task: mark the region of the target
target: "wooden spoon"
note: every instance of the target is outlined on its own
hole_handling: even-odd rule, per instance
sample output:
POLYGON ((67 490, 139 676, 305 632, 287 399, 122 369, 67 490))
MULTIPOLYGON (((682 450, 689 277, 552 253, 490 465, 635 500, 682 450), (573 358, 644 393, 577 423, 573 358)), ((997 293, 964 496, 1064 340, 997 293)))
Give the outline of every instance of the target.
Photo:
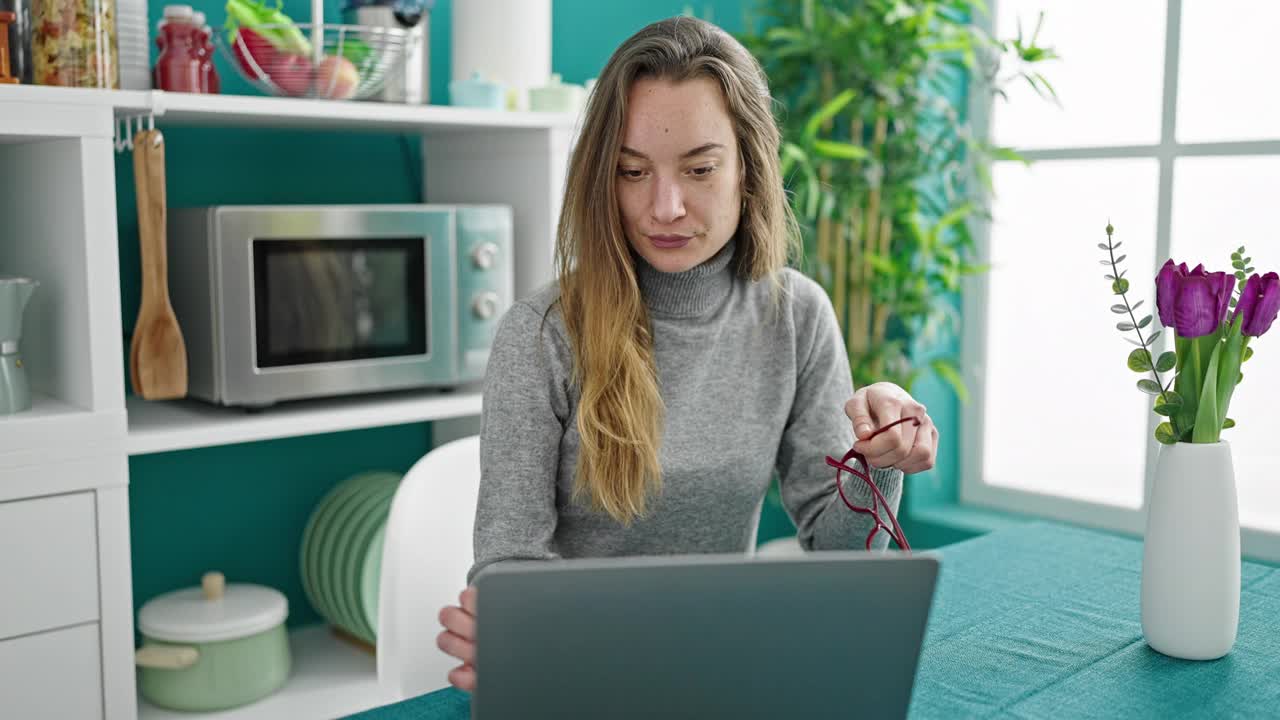
POLYGON ((130 375, 134 393, 148 400, 183 398, 187 395, 188 375, 187 358, 183 336, 170 302, 167 282, 165 160, 162 134, 156 130, 140 131, 134 138, 134 164, 142 273, 142 298, 131 344, 130 375))

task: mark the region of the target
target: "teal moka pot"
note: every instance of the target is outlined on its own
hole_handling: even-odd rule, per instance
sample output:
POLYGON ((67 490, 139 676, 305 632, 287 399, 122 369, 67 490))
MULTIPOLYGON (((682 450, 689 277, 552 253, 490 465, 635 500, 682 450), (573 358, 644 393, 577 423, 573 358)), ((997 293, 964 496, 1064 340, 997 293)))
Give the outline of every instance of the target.
POLYGON ((0 276, 0 415, 13 414, 31 408, 31 393, 26 369, 19 349, 22 332, 22 318, 27 304, 38 285, 36 281, 26 278, 0 276))

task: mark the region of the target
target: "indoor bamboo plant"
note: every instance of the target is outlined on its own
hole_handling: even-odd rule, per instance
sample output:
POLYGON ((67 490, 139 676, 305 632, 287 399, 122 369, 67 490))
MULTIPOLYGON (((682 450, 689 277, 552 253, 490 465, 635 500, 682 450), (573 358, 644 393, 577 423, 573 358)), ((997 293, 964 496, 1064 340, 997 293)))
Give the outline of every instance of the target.
MULTIPOLYGON (((910 390, 925 368, 913 360, 912 342, 929 342, 942 327, 956 328, 956 312, 947 299, 959 290, 961 277, 984 270, 976 260, 967 220, 982 209, 987 166, 994 159, 1021 159, 1009 149, 994 147, 975 135, 964 108, 970 83, 1001 93, 1009 82, 1028 82, 1046 98, 1053 98, 1052 86, 1032 67, 1057 56, 1036 44, 1039 24, 1030 36, 998 41, 970 20, 985 9, 979 0, 759 0, 747 27, 756 29, 740 38, 762 63, 777 101, 784 138, 782 161, 794 207, 804 230, 805 257, 802 269, 820 282, 832 300, 846 341, 855 387, 886 380, 910 390), (1000 70, 1011 61, 1017 66, 1010 72, 1000 70)), ((964 399, 968 395, 953 357, 942 355, 927 364, 964 399)))

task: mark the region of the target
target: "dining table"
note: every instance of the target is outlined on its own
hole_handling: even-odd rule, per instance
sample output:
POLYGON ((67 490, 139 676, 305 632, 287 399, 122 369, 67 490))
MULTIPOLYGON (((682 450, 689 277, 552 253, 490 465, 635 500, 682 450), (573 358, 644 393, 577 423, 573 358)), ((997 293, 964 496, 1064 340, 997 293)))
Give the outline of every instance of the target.
MULTIPOLYGON (((1078 718, 1280 718, 1280 568, 1242 560, 1239 625, 1236 643, 1226 656, 1212 661, 1181 660, 1161 654, 1147 645, 1142 632, 1140 596, 1143 547, 1140 539, 1058 522, 1030 521, 929 551, 940 558, 940 568, 907 715, 911 718, 999 718, 1003 719, 1078 718)), ((350 716, 359 720, 464 720, 470 716, 469 693, 446 688, 350 716)), ((571 692, 565 697, 565 717, 573 717, 571 692)))

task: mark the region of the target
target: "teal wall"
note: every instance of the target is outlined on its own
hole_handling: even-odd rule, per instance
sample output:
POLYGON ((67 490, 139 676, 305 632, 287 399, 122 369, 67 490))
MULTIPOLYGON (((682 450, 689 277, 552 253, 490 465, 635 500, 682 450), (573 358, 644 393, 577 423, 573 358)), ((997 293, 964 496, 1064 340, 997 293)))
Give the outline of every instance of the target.
MULTIPOLYGON (((404 471, 430 447, 429 424, 410 425, 142 456, 130 459, 130 492, 135 608, 162 592, 197 584, 202 571, 219 568, 232 581, 263 583, 283 590, 290 600, 290 626, 319 620, 302 593, 297 563, 301 533, 311 508, 325 492, 350 474, 369 469, 404 471)), ((174 207, 228 203, 331 203, 412 202, 421 196, 419 144, 415 137, 386 133, 166 128, 169 203, 174 207)), ((749 0, 610 2, 595 0, 554 0, 552 69, 577 84, 597 75, 615 46, 646 23, 690 9, 734 32, 742 30, 749 0)), ((139 259, 132 166, 128 154, 117 157, 117 198, 124 346, 127 350, 139 303, 139 259)), ((931 502, 954 496, 955 411, 949 390, 924 386, 920 396, 942 429, 944 441, 938 471, 913 478, 908 489, 908 507, 916 494, 931 502)), ((432 101, 444 103, 450 69, 449 36, 451 1, 442 0, 431 14, 432 101)), ((762 518, 760 541, 794 532, 789 520, 779 507, 768 505, 762 518)), ((254 93, 219 56, 218 65, 226 93, 254 93)), ((195 7, 207 13, 212 26, 220 26, 225 16, 220 2, 196 0, 195 7)), ((306 21, 309 6, 305 1, 287 0, 283 9, 298 21, 306 21)), ((338 2, 327 1, 327 17, 338 18, 338 2)), ((151 3, 152 27, 160 16, 162 4, 151 3)), ((930 545, 915 536, 908 520, 907 534, 918 546, 930 545)))

